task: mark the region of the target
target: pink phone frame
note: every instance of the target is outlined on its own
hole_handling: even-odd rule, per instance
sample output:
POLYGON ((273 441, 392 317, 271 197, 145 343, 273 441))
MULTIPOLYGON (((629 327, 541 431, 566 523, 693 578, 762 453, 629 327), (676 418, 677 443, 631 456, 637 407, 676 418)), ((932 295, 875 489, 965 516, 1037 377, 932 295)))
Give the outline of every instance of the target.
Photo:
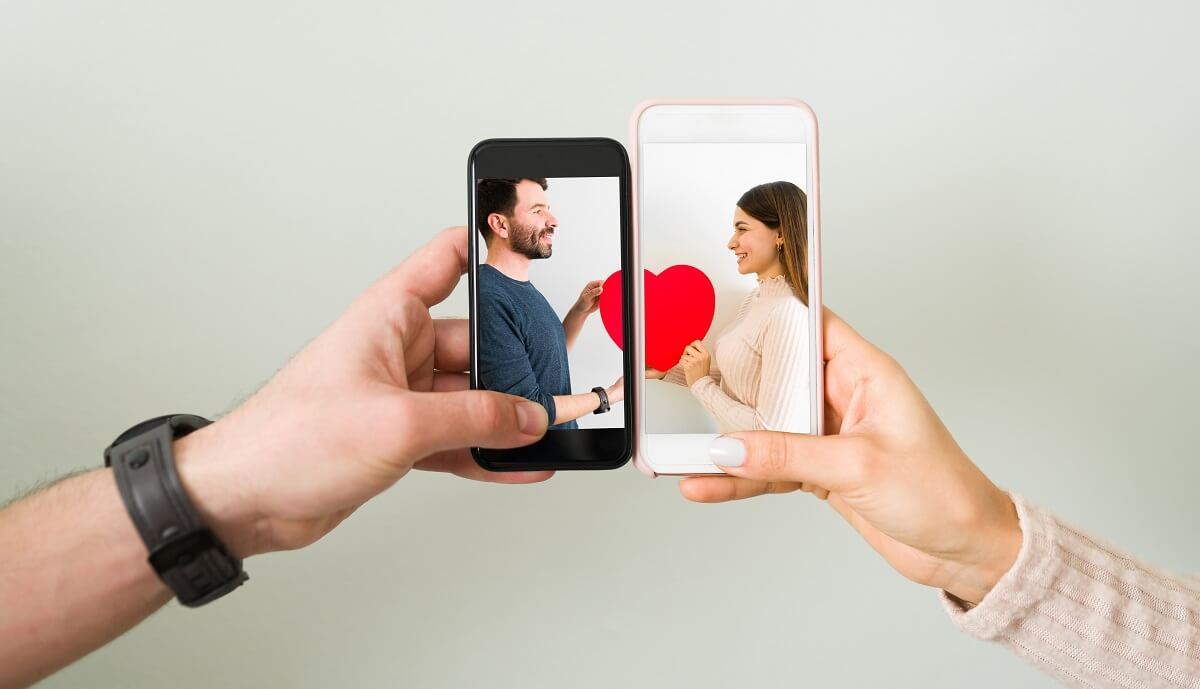
MULTIPOLYGON (((818 369, 813 377, 815 406, 815 435, 824 435, 824 378, 823 321, 821 267, 819 157, 819 143, 817 117, 809 105, 797 99, 778 98, 748 99, 649 99, 638 104, 631 115, 629 156, 631 168, 631 199, 633 211, 632 225, 634 238, 633 263, 640 276, 642 269, 639 194, 639 122, 645 111, 656 105, 786 105, 803 109, 811 125, 809 144, 812 152, 812 167, 808 202, 812 217, 810 256, 812 264, 809 279, 810 312, 815 313, 815 326, 819 335, 813 339, 813 347, 818 369)), ((652 477, 663 475, 681 476, 706 474, 656 472, 643 458, 644 442, 644 399, 645 377, 637 376, 633 464, 643 473, 652 477)), ((635 371, 645 369, 645 349, 643 331, 643 306, 642 279, 634 280, 635 308, 635 371)))

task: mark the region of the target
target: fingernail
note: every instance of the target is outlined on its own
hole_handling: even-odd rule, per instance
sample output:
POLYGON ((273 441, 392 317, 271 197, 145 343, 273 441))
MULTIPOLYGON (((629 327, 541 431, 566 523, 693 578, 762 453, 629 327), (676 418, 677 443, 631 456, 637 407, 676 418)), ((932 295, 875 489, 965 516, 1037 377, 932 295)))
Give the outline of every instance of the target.
POLYGON ((738 438, 722 436, 715 439, 710 445, 710 459, 716 466, 737 467, 742 466, 745 460, 746 450, 744 442, 738 438))
POLYGON ((521 402, 516 405, 516 411, 521 432, 530 435, 540 435, 546 430, 548 421, 546 409, 540 404, 529 402, 521 402))

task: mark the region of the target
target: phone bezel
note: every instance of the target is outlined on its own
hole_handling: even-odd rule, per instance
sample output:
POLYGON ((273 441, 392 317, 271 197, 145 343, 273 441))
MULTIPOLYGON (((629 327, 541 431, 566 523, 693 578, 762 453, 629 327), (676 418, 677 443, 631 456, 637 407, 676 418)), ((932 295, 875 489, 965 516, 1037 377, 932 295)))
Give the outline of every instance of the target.
MULTIPOLYGON (((721 141, 804 142, 807 150, 808 206, 810 236, 809 271, 810 329, 812 398, 810 402, 810 427, 816 436, 824 433, 824 367, 821 274, 818 126, 815 114, 805 102, 794 99, 652 99, 639 104, 631 115, 631 130, 634 210, 633 225, 638 275, 642 275, 641 190, 642 128, 643 119, 656 108, 694 109, 698 115, 714 113, 714 109, 776 107, 795 108, 794 114, 800 118, 803 137, 770 137, 771 127, 743 127, 745 136, 738 138, 708 138, 713 135, 657 140, 649 142, 682 141, 715 142, 721 141)), ((645 431, 644 387, 645 375, 636 379, 637 429, 634 463, 646 475, 710 475, 723 473, 721 469, 707 461, 697 462, 689 459, 707 456, 707 446, 717 434, 654 434, 653 443, 664 447, 657 460, 646 451, 651 439, 645 431), (664 456, 686 460, 677 462, 661 461, 664 456)), ((634 288, 638 319, 635 323, 635 367, 641 371, 645 371, 644 314, 642 280, 636 280, 634 288)))
MULTIPOLYGON (((620 246, 622 281, 622 316, 624 325, 633 323, 633 271, 631 169, 628 154, 619 142, 606 138, 552 138, 548 139, 488 139, 477 144, 468 156, 468 269, 470 352, 470 383, 472 389, 479 389, 477 350, 478 336, 477 307, 478 261, 480 236, 477 229, 475 188, 478 179, 530 176, 549 178, 578 177, 617 177, 620 199, 620 246)), ((634 346, 634 328, 626 326, 623 330, 623 366, 625 385, 622 428, 581 429, 569 431, 550 431, 538 442, 524 447, 504 450, 471 448, 472 457, 485 469, 496 471, 616 469, 624 465, 632 458, 635 432, 636 386, 631 352, 634 346)))

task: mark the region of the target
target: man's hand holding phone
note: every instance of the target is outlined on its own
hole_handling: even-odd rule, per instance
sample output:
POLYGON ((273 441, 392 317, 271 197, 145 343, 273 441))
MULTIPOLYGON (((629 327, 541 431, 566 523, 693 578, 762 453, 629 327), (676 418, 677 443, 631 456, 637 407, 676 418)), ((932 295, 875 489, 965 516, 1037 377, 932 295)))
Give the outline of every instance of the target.
POLYGON ((274 550, 299 548, 318 539, 370 498, 388 488, 413 468, 447 472, 474 479, 507 483, 525 483, 549 479, 550 471, 493 473, 476 465, 466 447, 508 448, 532 444, 544 435, 548 423, 543 406, 509 394, 468 390, 468 329, 466 320, 434 320, 428 309, 448 297, 466 268, 466 228, 455 227, 441 233, 357 298, 327 330, 295 356, 266 386, 229 415, 177 442, 176 458, 184 485, 221 541, 240 557, 274 550))

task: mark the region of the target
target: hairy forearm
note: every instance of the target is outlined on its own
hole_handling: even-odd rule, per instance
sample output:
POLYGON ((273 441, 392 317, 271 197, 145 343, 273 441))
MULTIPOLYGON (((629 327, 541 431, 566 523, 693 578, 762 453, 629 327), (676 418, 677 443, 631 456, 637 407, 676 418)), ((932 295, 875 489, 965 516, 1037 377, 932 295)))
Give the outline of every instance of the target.
POLYGON ((0 689, 27 686, 121 635, 172 598, 147 561, 147 551, 123 505, 111 469, 103 469, 70 478, 25 498, 0 511, 0 655, 0 689))

